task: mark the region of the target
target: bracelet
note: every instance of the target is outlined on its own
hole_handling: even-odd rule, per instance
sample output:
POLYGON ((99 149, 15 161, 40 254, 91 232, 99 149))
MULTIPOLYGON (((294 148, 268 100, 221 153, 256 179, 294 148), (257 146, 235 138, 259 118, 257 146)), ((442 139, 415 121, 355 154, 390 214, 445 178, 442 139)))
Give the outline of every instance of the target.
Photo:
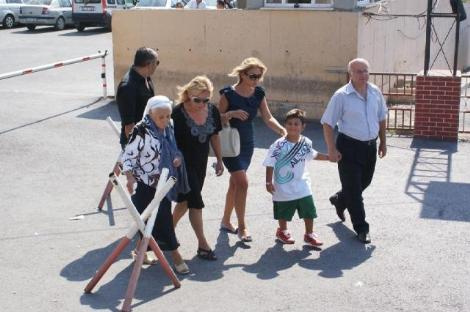
POLYGON ((266 182, 266 186, 272 185, 272 183, 270 182, 266 182))

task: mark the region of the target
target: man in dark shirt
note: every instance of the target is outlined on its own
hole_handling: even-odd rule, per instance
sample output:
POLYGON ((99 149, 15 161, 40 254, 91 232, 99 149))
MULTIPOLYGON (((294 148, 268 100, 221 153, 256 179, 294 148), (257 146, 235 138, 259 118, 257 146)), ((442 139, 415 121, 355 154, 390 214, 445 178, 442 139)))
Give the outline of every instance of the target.
POLYGON ((223 0, 225 4, 225 7, 228 9, 232 9, 236 7, 235 1, 231 0, 223 0))
POLYGON ((127 144, 128 138, 135 124, 141 120, 147 103, 148 99, 154 96, 154 87, 150 76, 155 72, 156 68, 159 64, 158 56, 157 52, 150 48, 142 47, 137 50, 135 56, 133 65, 125 75, 119 85, 117 90, 116 99, 121 119, 122 126, 121 131, 120 143, 123 148, 127 144))

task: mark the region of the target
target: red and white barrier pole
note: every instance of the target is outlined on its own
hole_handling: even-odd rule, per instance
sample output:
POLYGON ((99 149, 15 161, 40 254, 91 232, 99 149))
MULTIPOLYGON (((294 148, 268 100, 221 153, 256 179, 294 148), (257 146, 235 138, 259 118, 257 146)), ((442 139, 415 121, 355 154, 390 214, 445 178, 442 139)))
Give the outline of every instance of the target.
POLYGON ((147 224, 145 228, 144 236, 140 243, 137 255, 137 259, 135 261, 133 269, 125 296, 125 298, 122 309, 123 312, 131 312, 131 306, 137 285, 145 255, 151 237, 152 230, 154 226, 158 210, 156 208, 152 213, 147 224))
POLYGON ((102 71, 101 75, 102 79, 103 97, 103 99, 106 99, 107 97, 107 88, 106 71, 106 63, 105 59, 107 52, 107 50, 106 49, 104 56, 101 57, 102 61, 102 71))
POLYGON ((96 54, 91 55, 72 59, 50 64, 40 66, 7 73, 3 74, 0 74, 0 80, 34 73, 47 70, 61 67, 74 64, 88 61, 99 58, 102 58, 102 72, 101 72, 103 91, 103 98, 107 97, 106 69, 105 57, 109 54, 106 49, 104 52, 100 52, 100 51, 96 54))
POLYGON ((99 281, 104 275, 112 264, 115 262, 118 257, 127 246, 130 242, 133 236, 130 239, 128 236, 124 236, 120 241, 118 245, 113 251, 110 255, 95 274, 92 279, 87 285, 84 290, 85 293, 90 293, 99 281))
POLYGON ((109 115, 106 120, 111 127, 119 138, 120 135, 120 131, 118 127, 117 127, 115 123, 109 115))
MULTIPOLYGON (((106 200, 110 194, 113 188, 113 184, 108 180, 107 184, 104 191, 103 192, 100 201, 98 205, 98 210, 101 211, 103 207, 106 200)), ((120 162, 122 153, 120 151, 112 171, 117 176, 119 176, 121 172, 120 162)), ((110 116, 108 116, 106 120, 119 138, 120 135, 120 131, 110 116)))

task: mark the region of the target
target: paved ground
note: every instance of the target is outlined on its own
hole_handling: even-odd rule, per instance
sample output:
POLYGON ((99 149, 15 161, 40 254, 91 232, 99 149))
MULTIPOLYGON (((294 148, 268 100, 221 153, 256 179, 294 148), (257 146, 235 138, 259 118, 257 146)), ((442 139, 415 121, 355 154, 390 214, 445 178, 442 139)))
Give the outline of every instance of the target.
MULTIPOLYGON (((470 178, 470 143, 455 144, 418 141, 403 137, 389 137, 389 155, 378 163, 374 183, 364 194, 373 242, 367 247, 355 241, 350 222, 339 223, 327 197, 337 189, 339 184, 335 164, 317 161, 309 164, 318 211, 317 230, 326 243, 322 250, 312 250, 302 245, 302 223, 296 219, 291 225, 297 244, 283 247, 273 241, 276 224, 272 218, 270 198, 264 189, 264 168, 260 165, 269 144, 275 137, 259 122, 256 127, 256 149, 251 169, 248 203, 248 222, 255 240, 251 245, 239 244, 236 237, 218 231, 228 174, 218 178, 209 170, 204 192, 207 207, 204 211, 206 232, 220 260, 208 263, 195 258, 196 241, 186 217, 177 229, 182 253, 193 273, 182 280, 182 287, 176 291, 158 266, 147 267, 143 270, 134 302, 134 311, 407 311, 470 312, 470 259, 470 178)), ((119 148, 116 137, 104 120, 107 115, 117 117, 116 106, 106 101, 92 104, 100 95, 99 62, 90 63, 8 80, 0 81, 0 178, 0 276, 2 311, 116 311, 120 308, 132 266, 128 249, 112 267, 91 295, 82 294, 84 287, 132 221, 117 194, 113 193, 106 212, 97 212, 96 206, 119 148), (69 220, 76 215, 84 215, 84 220, 69 220)), ((99 31, 86 32, 80 36, 73 30, 58 32, 46 31, 30 34, 20 29, 0 30, 0 67, 2 72, 92 53, 110 47, 110 34, 99 31)), ((319 125, 311 122, 305 134, 313 139, 318 150, 325 149, 319 125)))

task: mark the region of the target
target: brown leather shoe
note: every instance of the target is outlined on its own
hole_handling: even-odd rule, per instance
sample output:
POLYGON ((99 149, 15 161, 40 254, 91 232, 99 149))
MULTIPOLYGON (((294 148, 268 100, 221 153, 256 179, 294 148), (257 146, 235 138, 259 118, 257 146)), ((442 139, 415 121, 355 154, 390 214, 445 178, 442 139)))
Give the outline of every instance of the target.
POLYGON ((345 221, 344 208, 339 206, 338 199, 338 195, 336 194, 330 197, 329 196, 329 200, 332 205, 335 206, 336 211, 337 215, 342 222, 344 222, 345 221))

